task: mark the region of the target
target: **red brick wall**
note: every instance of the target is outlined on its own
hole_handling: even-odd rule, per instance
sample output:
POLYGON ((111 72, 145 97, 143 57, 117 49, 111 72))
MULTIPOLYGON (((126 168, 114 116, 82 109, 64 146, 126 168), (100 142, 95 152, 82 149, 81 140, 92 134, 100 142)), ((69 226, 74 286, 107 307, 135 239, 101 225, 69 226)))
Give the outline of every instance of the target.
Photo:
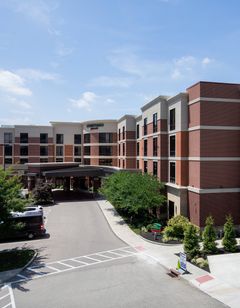
POLYGON ((201 161, 200 166, 201 167, 200 182, 201 188, 218 188, 222 187, 229 188, 235 188, 240 187, 240 161, 201 161))
POLYGON ((90 151, 90 155, 93 156, 98 156, 99 154, 99 146, 91 146, 90 151))
POLYGON ((65 156, 73 156, 73 146, 71 145, 64 145, 64 152, 65 156))
POLYGON ((200 83, 198 83, 194 85, 187 89, 187 91, 189 95, 189 101, 193 100, 199 97, 200 97, 200 83))
POLYGON ((31 156, 39 156, 40 154, 40 146, 38 145, 33 144, 35 145, 33 145, 29 144, 28 147, 28 155, 31 156))
POLYGON ((201 130, 201 156, 212 157, 239 157, 240 155, 240 130, 233 131, 231 130, 207 130, 203 129, 205 130, 201 130))
POLYGON ((90 164, 93 165, 99 165, 99 159, 97 158, 91 158, 90 160, 90 164))
POLYGON ((159 137, 159 142, 160 142, 159 146, 160 150, 160 157, 168 157, 168 135, 164 134, 161 134, 159 137))
POLYGON ((134 131, 126 131, 125 133, 126 139, 136 139, 136 132, 134 131))
POLYGON ((192 223, 198 226, 200 225, 200 195, 196 193, 188 191, 188 204, 189 218, 192 223))
POLYGON ((136 156, 136 142, 134 141, 127 141, 125 146, 126 148, 126 156, 136 156))
POLYGON ((184 186, 188 186, 188 161, 184 160, 180 160, 182 161, 176 161, 176 184, 179 185, 184 186))
POLYGON ((187 157, 188 155, 188 132, 177 132, 176 135, 176 156, 179 157, 187 157))
POLYGON ((194 186, 192 187, 200 188, 200 162, 198 161, 189 161, 189 186, 194 186))
POLYGON ((0 156, 3 156, 3 146, 4 145, 0 144, 0 156))
POLYGON ((190 127, 199 126, 200 124, 200 107, 201 107, 200 103, 195 103, 188 106, 188 126, 190 127))
POLYGON ((99 133, 91 133, 90 136, 90 142, 93 143, 99 143, 99 133))
POLYGON ((215 225, 222 225, 225 223, 225 219, 226 215, 231 214, 234 220, 234 224, 239 224, 240 218, 240 193, 219 193, 215 194, 201 194, 200 197, 201 206, 200 209, 200 225, 203 227, 207 216, 211 215, 214 217, 215 225))
POLYGON ((131 168, 135 169, 136 167, 136 159, 131 158, 127 158, 126 161, 126 168, 131 168))
POLYGON ((195 130, 197 131, 189 131, 189 157, 200 157, 200 130, 195 130))
MULTIPOLYGON (((239 126, 240 124, 240 104, 238 103, 222 102, 211 102, 203 101, 201 104, 201 125, 220 126, 239 126)), ((194 103, 193 106, 195 105, 194 103)))
POLYGON ((166 160, 160 160, 158 163, 158 167, 159 171, 158 169, 159 180, 162 182, 168 182, 168 161, 166 160))

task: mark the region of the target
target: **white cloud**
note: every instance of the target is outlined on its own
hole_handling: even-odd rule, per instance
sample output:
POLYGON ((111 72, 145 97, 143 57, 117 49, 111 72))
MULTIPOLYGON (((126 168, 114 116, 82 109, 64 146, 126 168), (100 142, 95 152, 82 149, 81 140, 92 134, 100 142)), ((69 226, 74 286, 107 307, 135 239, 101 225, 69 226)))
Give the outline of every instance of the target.
POLYGON ((206 57, 202 59, 202 65, 206 66, 207 65, 211 63, 212 62, 214 61, 208 57, 206 57))
POLYGON ((23 78, 17 74, 11 72, 7 70, 0 70, 0 90, 1 90, 8 93, 21 96, 31 96, 32 94, 31 90, 25 86, 25 82, 24 78, 23 78))
POLYGON ((34 0, 8 0, 4 2, 6 2, 7 6, 11 8, 16 12, 21 14, 32 20, 33 22, 37 23, 46 29, 51 34, 56 35, 60 35, 60 32, 54 27, 53 12, 58 8, 58 4, 55 0, 54 2, 50 1, 46 1, 42 0, 38 1, 34 0))
POLYGON ((74 49, 69 47, 66 47, 62 44, 58 45, 58 46, 56 50, 56 54, 61 57, 64 57, 69 55, 73 53, 74 49))
POLYGON ((79 99, 69 99, 69 100, 72 104, 72 106, 80 109, 84 109, 89 112, 92 111, 92 107, 91 105, 96 101, 97 97, 97 95, 95 93, 91 92, 84 92, 80 97, 79 99))
POLYGON ((59 75, 47 72, 46 72, 39 70, 33 69, 29 68, 31 69, 20 69, 15 72, 20 75, 22 77, 26 79, 37 81, 45 80, 50 81, 54 81, 59 79, 59 75))
POLYGON ((23 100, 19 100, 18 98, 14 97, 8 97, 6 98, 10 104, 16 108, 24 109, 27 110, 32 108, 32 104, 28 102, 23 100))

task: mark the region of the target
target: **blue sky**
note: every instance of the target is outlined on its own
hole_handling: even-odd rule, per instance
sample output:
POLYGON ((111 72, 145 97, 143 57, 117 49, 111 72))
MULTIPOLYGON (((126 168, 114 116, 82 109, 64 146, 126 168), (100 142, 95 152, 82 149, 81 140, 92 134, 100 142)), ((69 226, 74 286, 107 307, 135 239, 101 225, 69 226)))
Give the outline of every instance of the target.
POLYGON ((158 95, 174 95, 200 80, 240 83, 240 59, 239 55, 240 39, 240 2, 236 0, 227 1, 223 0, 122 0, 0 0, 0 124, 46 124, 50 121, 80 121, 94 119, 118 118, 125 114, 139 114, 141 106, 158 95))

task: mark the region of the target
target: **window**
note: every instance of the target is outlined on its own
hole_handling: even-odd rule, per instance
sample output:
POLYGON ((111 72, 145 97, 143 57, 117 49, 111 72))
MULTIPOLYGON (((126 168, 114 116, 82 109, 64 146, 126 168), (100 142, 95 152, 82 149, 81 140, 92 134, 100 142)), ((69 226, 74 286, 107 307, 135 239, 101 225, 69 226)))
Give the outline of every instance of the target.
POLYGON ((99 159, 99 165, 112 166, 112 159, 99 159))
POLYGON ((28 159, 26 158, 21 158, 20 160, 20 164, 23 164, 28 163, 28 159))
POLYGON ((99 146, 99 156, 111 156, 112 154, 112 147, 110 146, 99 146))
POLYGON ((99 133, 99 143, 112 143, 113 141, 113 134, 111 133, 99 133))
POLYGON ((12 143, 13 139, 13 134, 11 133, 4 133, 4 143, 7 144, 12 143))
POLYGON ((139 123, 136 127, 136 137, 138 140, 139 136, 139 123))
POLYGON ((171 183, 175 183, 175 162, 170 162, 170 181, 171 183))
POLYGON ((56 156, 63 156, 63 146, 56 146, 56 156))
POLYGON ((81 146, 74 146, 74 156, 81 156, 81 146))
POLYGON ((90 165, 90 159, 84 159, 84 165, 90 165))
POLYGON ((4 161, 5 164, 12 164, 12 158, 5 158, 4 161))
POLYGON ((137 153, 136 153, 138 157, 139 155, 139 141, 137 144, 137 153))
POLYGON ((158 162, 155 162, 154 160, 153 165, 153 175, 156 176, 158 175, 158 162))
POLYGON ((147 167, 147 163, 149 162, 145 161, 144 162, 144 173, 147 173, 148 168, 147 167))
POLYGON ((20 143, 28 143, 28 133, 20 133, 20 143))
POLYGON ((7 156, 12 156, 12 145, 6 144, 4 146, 4 155, 7 156))
POLYGON ((119 128, 118 131, 118 140, 121 140, 121 132, 119 128))
POLYGON ((20 146, 20 156, 28 156, 28 146, 20 146))
POLYGON ((40 146, 40 156, 48 156, 48 146, 40 146))
POLYGON ((137 169, 139 169, 139 160, 137 160, 137 169))
POLYGON ((121 153, 121 144, 119 144, 118 147, 118 154, 120 157, 121 153))
POLYGON ((89 134, 84 134, 84 143, 90 143, 90 134, 88 133, 89 134))
POLYGON ((46 133, 40 133, 40 143, 48 143, 48 134, 46 133))
POLYGON ((176 149, 175 140, 175 134, 174 136, 170 136, 170 156, 173 156, 171 157, 175 156, 175 147, 176 149))
POLYGON ((56 158, 56 162, 63 162, 63 158, 56 158))
POLYGON ((125 143, 122 143, 122 155, 125 156, 125 143))
POLYGON ((74 158, 74 162, 78 162, 81 163, 81 158, 74 158))
POLYGON ((40 158, 40 163, 48 163, 48 158, 40 158))
POLYGON ((124 125, 122 129, 123 133, 122 131, 123 135, 123 139, 125 139, 125 127, 124 125))
POLYGON ((56 134, 56 144, 63 144, 64 142, 64 135, 62 134, 56 134))
POLYGON ((144 135, 147 135, 147 118, 144 118, 144 135))
POLYGON ((175 130, 175 108, 173 109, 171 109, 170 112, 170 130, 175 130))
POLYGON ((154 113, 153 116, 153 133, 157 132, 157 113, 154 113))
POLYGON ((81 144, 81 134, 74 134, 74 144, 81 144))
POLYGON ((147 143, 148 143, 146 138, 144 141, 144 156, 147 156, 147 143))
POLYGON ((90 154, 90 146, 84 146, 84 155, 85 155, 89 156, 90 154))
POLYGON ((157 156, 157 138, 153 138, 153 156, 157 156))

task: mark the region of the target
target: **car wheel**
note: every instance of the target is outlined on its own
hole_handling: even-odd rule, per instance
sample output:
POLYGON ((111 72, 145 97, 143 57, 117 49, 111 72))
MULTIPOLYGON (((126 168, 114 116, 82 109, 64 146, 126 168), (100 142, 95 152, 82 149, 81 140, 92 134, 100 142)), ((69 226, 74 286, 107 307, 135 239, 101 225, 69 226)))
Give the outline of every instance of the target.
POLYGON ((28 239, 33 239, 34 238, 34 234, 32 233, 28 233, 28 239))

